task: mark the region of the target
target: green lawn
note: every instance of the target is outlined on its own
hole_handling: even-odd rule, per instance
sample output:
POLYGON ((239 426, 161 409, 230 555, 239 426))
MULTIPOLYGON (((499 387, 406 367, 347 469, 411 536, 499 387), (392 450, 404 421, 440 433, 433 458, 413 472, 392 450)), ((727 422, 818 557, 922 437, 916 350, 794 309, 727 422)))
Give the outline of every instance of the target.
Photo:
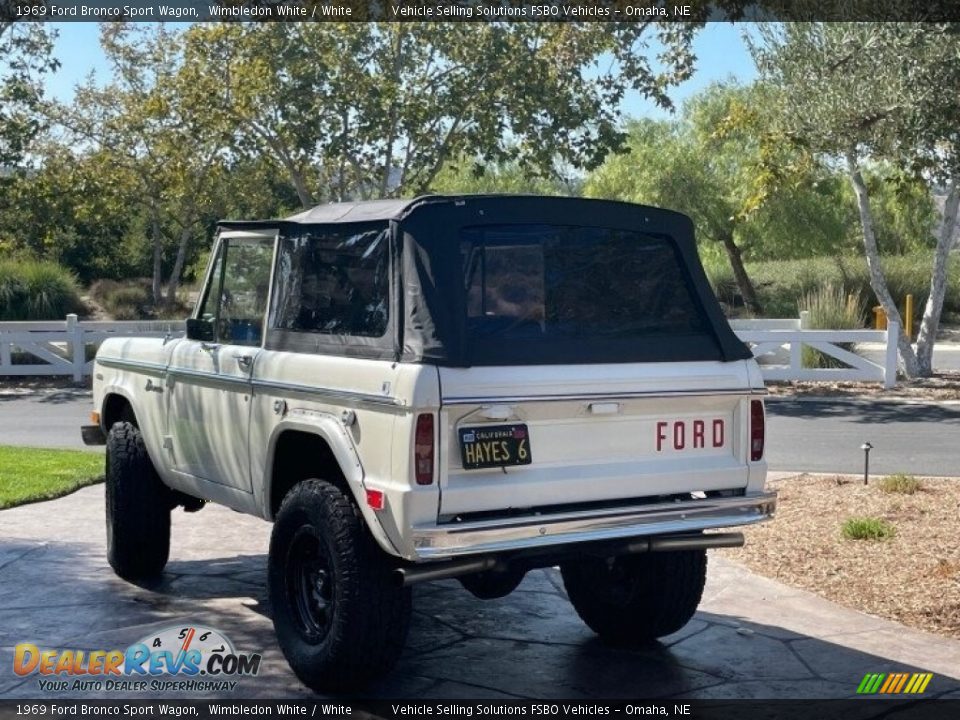
POLYGON ((76 450, 57 450, 0 446, 0 510, 30 502, 53 499, 69 493, 80 488, 103 480, 104 458, 102 454, 76 450))

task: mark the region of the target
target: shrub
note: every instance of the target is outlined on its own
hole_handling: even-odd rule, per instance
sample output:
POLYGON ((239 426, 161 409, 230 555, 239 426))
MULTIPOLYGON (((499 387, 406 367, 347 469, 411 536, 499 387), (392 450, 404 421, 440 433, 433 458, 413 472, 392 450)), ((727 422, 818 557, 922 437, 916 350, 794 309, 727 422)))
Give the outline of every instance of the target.
MULTIPOLYGON (((809 312, 807 327, 811 329, 862 329, 866 307, 858 290, 849 293, 841 286, 826 284, 804 295, 798 304, 800 310, 809 312)), ((803 366, 813 368, 845 368, 847 364, 806 345, 802 349, 803 366)), ((847 350, 853 350, 853 344, 842 343, 837 346, 847 350)))
POLYGON ((880 490, 886 493, 915 494, 922 486, 921 483, 914 476, 900 473, 885 477, 879 481, 878 486, 880 490))
POLYGON ((90 286, 89 292, 91 297, 108 311, 115 320, 130 320, 141 319, 150 314, 149 310, 153 304, 151 286, 149 279, 139 279, 121 282, 113 280, 103 280, 97 281, 90 286))
POLYGON ((736 305, 739 290, 732 269, 728 262, 704 262, 704 268, 713 291, 719 301, 729 306, 736 305))
POLYGON ((868 517, 852 517, 843 522, 842 533, 845 538, 853 540, 883 540, 891 538, 895 535, 895 529, 893 525, 882 518, 868 517))
MULTIPOLYGON (((822 257, 785 261, 747 262, 747 270, 756 287, 766 317, 795 317, 796 307, 803 296, 820 286, 829 283, 846 288, 848 292, 859 291, 870 309, 878 303, 870 286, 865 260, 861 254, 836 258, 822 257)), ((932 265, 932 252, 919 251, 901 256, 883 256, 883 266, 893 298, 902 313, 907 293, 914 295, 915 326, 921 315, 929 292, 929 282, 932 265)), ((952 264, 948 273, 948 284, 943 311, 950 316, 960 314, 960 273, 952 264)))
POLYGON ((70 272, 55 263, 44 261, 13 259, 0 260, 0 320, 13 321, 36 320, 61 320, 69 313, 84 312, 76 280, 70 272))

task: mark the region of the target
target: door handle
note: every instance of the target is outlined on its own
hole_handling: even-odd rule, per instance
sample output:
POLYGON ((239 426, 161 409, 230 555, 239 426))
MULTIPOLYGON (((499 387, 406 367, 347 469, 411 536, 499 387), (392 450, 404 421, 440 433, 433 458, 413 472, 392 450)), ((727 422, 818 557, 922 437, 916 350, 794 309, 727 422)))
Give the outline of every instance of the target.
POLYGON ((253 359, 251 355, 234 354, 233 357, 237 362, 240 367, 245 370, 249 370, 252 365, 253 359))
POLYGON ((219 349, 220 345, 216 343, 201 342, 201 349, 209 353, 212 353, 219 349))

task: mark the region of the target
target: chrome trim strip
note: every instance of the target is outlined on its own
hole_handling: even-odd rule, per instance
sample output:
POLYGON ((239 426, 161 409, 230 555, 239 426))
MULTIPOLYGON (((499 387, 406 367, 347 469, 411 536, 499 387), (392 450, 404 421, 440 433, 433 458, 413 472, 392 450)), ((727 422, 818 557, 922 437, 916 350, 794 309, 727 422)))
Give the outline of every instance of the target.
POLYGON ((95 359, 96 364, 106 367, 123 370, 127 370, 138 373, 160 377, 165 375, 167 367, 163 364, 139 361, 133 361, 115 358, 101 357, 95 359))
POLYGON ((730 498, 716 498, 594 511, 552 515, 413 528, 412 539, 416 557, 423 559, 443 558, 573 543, 695 531, 752 524, 771 519, 776 511, 776 492, 765 492, 730 498))
POLYGON ((406 404, 396 397, 376 395, 354 391, 340 390, 324 387, 279 382, 260 379, 254 379, 252 383, 255 390, 262 390, 269 394, 287 396, 313 400, 320 398, 337 403, 351 405, 361 405, 402 409, 406 408, 406 404))
POLYGON ((703 397, 719 395, 768 395, 767 389, 753 388, 733 389, 680 390, 670 391, 657 390, 616 393, 590 393, 543 395, 455 397, 446 397, 441 400, 443 405, 499 403, 573 401, 592 400, 621 400, 651 397, 672 397, 676 396, 691 397, 703 397))
POLYGON ((195 384, 207 387, 213 387, 231 390, 250 390, 250 381, 248 377, 233 376, 170 366, 167 375, 175 381, 191 381, 195 384))

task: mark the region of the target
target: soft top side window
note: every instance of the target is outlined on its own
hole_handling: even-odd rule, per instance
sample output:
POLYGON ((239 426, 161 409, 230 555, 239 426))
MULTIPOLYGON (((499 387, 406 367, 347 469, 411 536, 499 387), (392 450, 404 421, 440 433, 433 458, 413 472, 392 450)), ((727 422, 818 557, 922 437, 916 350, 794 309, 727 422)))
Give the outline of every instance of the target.
POLYGON ((302 233, 281 238, 278 253, 274 306, 271 315, 270 327, 278 330, 344 336, 379 338, 387 333, 389 318, 389 231, 383 223, 352 226, 305 228, 302 233))
POLYGON ((269 289, 274 240, 264 237, 251 238, 230 238, 222 240, 196 317, 207 327, 197 328, 190 334, 196 338, 225 344, 257 346, 261 343, 269 289))

